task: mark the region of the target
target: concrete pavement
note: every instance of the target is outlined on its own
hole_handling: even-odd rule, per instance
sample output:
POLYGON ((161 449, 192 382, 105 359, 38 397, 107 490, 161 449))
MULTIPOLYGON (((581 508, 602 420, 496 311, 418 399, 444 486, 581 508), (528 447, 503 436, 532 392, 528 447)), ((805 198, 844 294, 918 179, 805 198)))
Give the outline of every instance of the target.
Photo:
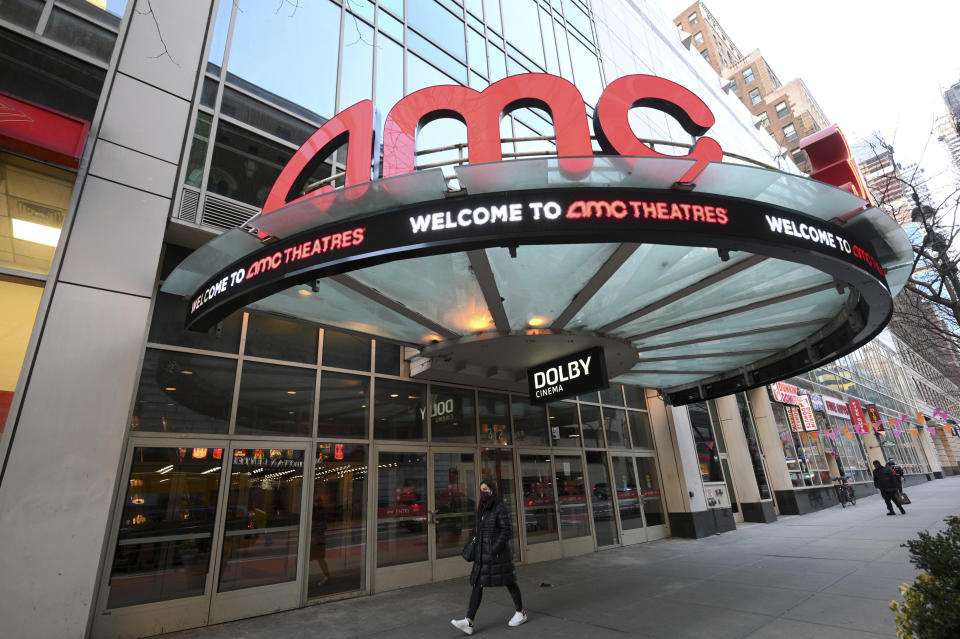
MULTIPOLYGON (((517 568, 530 622, 515 629, 505 625, 513 611, 508 593, 502 588, 488 590, 475 622, 476 634, 491 638, 622 637, 732 639, 861 639, 895 636, 894 617, 888 602, 899 597, 898 585, 913 582, 916 572, 901 544, 922 529, 938 529, 946 516, 960 514, 960 476, 908 487, 912 501, 905 516, 888 517, 880 495, 860 499, 855 507, 829 509, 803 516, 783 517, 773 524, 739 524, 736 531, 699 540, 669 539, 517 568)), ((463 618, 470 589, 466 578, 311 606, 302 609, 165 635, 165 639, 252 639, 280 637, 364 638, 464 637, 449 624, 450 618, 463 618)))

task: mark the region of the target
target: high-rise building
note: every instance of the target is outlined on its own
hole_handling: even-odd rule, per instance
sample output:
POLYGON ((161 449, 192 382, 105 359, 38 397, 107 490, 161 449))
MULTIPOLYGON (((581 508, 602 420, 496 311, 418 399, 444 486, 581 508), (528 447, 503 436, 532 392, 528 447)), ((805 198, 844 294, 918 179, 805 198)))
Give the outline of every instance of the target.
POLYGON ((953 116, 946 114, 936 118, 935 123, 935 129, 938 141, 942 143, 946 148, 950 156, 955 171, 960 171, 960 134, 958 134, 958 120, 953 116))
POLYGON ((893 151, 882 143, 876 134, 873 138, 858 140, 851 144, 853 153, 870 191, 879 206, 883 208, 901 225, 909 224, 911 220, 911 213, 915 205, 909 183, 910 175, 895 161, 893 151))
POLYGON ((728 88, 734 92, 756 118, 758 124, 763 126, 801 171, 810 173, 811 167, 804 151, 799 146, 800 140, 828 126, 829 121, 801 78, 782 84, 758 49, 743 56, 705 4, 697 1, 675 18, 674 22, 680 30, 682 39, 696 50, 728 83, 728 88))

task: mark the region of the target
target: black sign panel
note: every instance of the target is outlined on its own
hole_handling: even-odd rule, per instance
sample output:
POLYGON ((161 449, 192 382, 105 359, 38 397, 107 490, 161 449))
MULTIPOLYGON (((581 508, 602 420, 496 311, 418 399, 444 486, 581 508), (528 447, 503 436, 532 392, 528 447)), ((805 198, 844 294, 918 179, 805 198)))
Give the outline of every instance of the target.
POLYGON ((658 190, 569 188, 465 196, 379 212, 351 220, 325 224, 268 245, 230 265, 206 282, 191 298, 186 326, 203 331, 238 308, 284 289, 318 278, 401 259, 495 246, 605 242, 637 242, 711 247, 752 252, 808 264, 858 287, 865 281, 879 282, 886 291, 885 275, 867 240, 840 226, 764 203, 728 197, 658 190))
POLYGON ((609 387, 609 381, 602 347, 592 348, 528 368, 528 384, 530 403, 541 404, 551 401, 575 396, 609 387))

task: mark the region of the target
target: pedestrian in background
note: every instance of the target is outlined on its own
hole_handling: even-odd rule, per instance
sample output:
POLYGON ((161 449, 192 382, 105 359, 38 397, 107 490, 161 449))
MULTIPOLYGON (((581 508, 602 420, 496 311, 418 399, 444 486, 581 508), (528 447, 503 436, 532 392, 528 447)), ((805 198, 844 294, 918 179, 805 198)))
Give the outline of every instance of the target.
POLYGON ((466 618, 451 620, 451 624, 466 634, 470 635, 474 632, 473 622, 482 599, 484 587, 505 586, 513 599, 516 612, 508 622, 508 626, 519 626, 527 621, 517 580, 510 542, 512 531, 510 512, 498 495, 496 483, 490 478, 483 480, 479 486, 480 496, 473 535, 476 539, 476 547, 474 563, 470 577, 470 582, 473 587, 470 598, 466 618))
POLYGON ((905 515, 905 511, 899 497, 898 482, 898 477, 891 469, 882 465, 879 461, 874 460, 873 480, 875 485, 879 490, 883 498, 888 510, 887 515, 895 515, 892 504, 896 504, 901 513, 905 515))

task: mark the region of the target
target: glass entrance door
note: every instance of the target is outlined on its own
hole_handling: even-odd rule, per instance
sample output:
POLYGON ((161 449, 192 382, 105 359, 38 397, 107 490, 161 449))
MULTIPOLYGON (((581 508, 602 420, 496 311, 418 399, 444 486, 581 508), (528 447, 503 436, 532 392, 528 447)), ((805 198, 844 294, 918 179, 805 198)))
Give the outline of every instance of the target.
POLYGON ((652 456, 635 457, 637 470, 644 520, 647 541, 663 538, 667 536, 666 518, 660 486, 659 476, 657 470, 656 459, 652 456))
POLYGON ((219 544, 214 595, 211 602, 209 623, 213 623, 293 608, 299 605, 303 579, 303 563, 299 559, 306 544, 302 531, 307 507, 303 481, 306 452, 303 448, 283 448, 283 443, 274 443, 262 448, 232 447, 230 455, 230 472, 219 544))
POLYGON ((433 509, 429 518, 434 544, 433 580, 439 581, 469 574, 472 565, 461 558, 460 551, 469 538, 474 527, 479 479, 476 472, 474 452, 459 452, 436 452, 432 454, 432 479, 433 509))
POLYGON ((377 592, 431 581, 432 577, 428 531, 429 497, 428 480, 428 454, 425 449, 377 450, 374 459, 377 465, 375 566, 374 587, 377 592))

